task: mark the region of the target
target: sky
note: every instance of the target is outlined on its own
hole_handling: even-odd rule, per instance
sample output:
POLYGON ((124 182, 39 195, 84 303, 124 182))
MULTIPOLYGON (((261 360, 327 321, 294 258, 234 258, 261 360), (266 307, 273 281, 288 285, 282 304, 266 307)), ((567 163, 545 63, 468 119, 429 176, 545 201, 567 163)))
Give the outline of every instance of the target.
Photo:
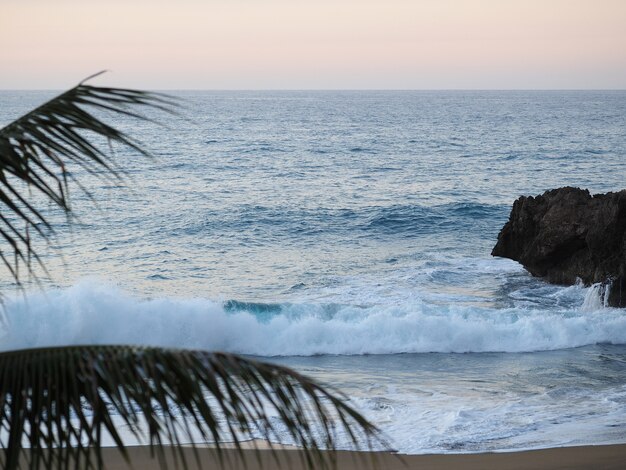
POLYGON ((626 0, 155 0, 0 0, 0 89, 65 89, 91 74, 106 69, 111 71, 93 83, 149 89, 626 89, 626 0))

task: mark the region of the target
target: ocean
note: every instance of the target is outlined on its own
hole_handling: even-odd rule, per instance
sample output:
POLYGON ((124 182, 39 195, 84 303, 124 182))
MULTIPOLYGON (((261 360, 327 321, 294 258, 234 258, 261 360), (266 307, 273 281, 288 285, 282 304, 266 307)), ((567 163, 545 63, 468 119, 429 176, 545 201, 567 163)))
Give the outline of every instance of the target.
MULTIPOLYGON (((563 186, 587 187, 592 193, 623 190, 626 173, 626 91, 375 91, 171 92, 181 99, 181 116, 154 115, 164 126, 115 118, 115 124, 143 143, 155 156, 152 160, 115 148, 117 162, 126 175, 124 183, 75 172, 92 192, 96 205, 75 187, 72 201, 78 219, 72 224, 50 209, 58 235, 40 251, 51 277, 25 283, 25 291, 18 291, 6 271, 1 281, 6 320, 0 341, 0 350, 62 344, 123 343, 220 350, 249 355, 290 366, 344 393, 353 405, 383 430, 393 447, 406 454, 518 450, 553 446, 626 442, 626 311, 604 307, 593 288, 554 286, 532 277, 516 262, 489 256, 515 198, 563 186)), ((0 127, 52 96, 52 92, 0 91, 0 127)))

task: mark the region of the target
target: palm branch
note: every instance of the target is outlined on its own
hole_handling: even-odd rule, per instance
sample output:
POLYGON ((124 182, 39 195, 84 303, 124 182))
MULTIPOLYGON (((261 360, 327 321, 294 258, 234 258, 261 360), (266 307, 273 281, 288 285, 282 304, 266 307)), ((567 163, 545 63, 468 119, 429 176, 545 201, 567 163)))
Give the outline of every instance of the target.
MULTIPOLYGON (((18 469, 25 458, 28 468, 102 468, 102 440, 107 434, 124 455, 128 456, 118 426, 122 425, 139 438, 145 435, 162 468, 166 466, 165 449, 169 448, 181 466, 186 467, 181 444, 198 439, 212 441, 218 454, 224 441, 232 441, 240 452, 240 440, 254 436, 270 439, 278 437, 280 425, 302 449, 302 457, 311 469, 329 464, 319 449, 336 449, 338 433, 345 433, 355 448, 382 441, 377 429, 343 401, 341 397, 290 369, 229 354, 126 346, 91 346, 87 345, 0 352, 0 448, 0 462, 5 469, 18 469), (31 449, 21 457, 24 445, 31 449)), ((55 232, 41 203, 49 203, 71 216, 69 188, 72 182, 90 195, 69 167, 76 166, 104 178, 120 178, 121 171, 103 150, 91 141, 91 137, 101 137, 147 155, 138 142, 88 112, 86 108, 143 119, 147 118, 133 110, 138 106, 171 110, 172 100, 164 95, 134 90, 88 86, 82 83, 52 99, 0 130, 0 238, 9 248, 0 250, 0 258, 19 284, 21 264, 31 273, 34 261, 46 269, 31 241, 32 232, 47 242, 55 232)))
POLYGON ((241 439, 262 438, 271 441, 285 431, 303 450, 302 457, 310 468, 322 468, 331 463, 320 450, 336 448, 338 435, 347 435, 350 443, 356 448, 377 439, 377 429, 340 399, 309 379, 287 368, 224 353, 121 346, 73 346, 14 351, 0 353, 0 443, 5 450, 3 468, 16 468, 24 440, 31 449, 23 456, 28 468, 102 468, 102 439, 109 435, 127 458, 123 439, 118 430, 120 422, 139 440, 145 439, 164 469, 167 444, 178 466, 188 466, 181 445, 199 439, 212 442, 219 454, 225 441, 232 441, 239 451, 241 439))
POLYGON ((86 108, 143 119, 149 118, 130 109, 131 106, 142 106, 171 111, 175 103, 165 95, 135 90, 89 86, 83 83, 57 96, 4 127, 0 131, 0 239, 4 240, 9 250, 0 248, 0 258, 18 284, 20 279, 19 268, 22 264, 32 274, 33 261, 46 270, 30 235, 35 234, 48 243, 55 231, 42 205, 51 203, 67 214, 71 214, 69 187, 70 181, 90 196, 90 191, 75 177, 72 168, 81 168, 87 172, 106 178, 119 178, 121 173, 114 161, 98 146, 91 142, 91 138, 100 137, 129 148, 143 155, 148 154, 136 140, 102 121, 86 108))

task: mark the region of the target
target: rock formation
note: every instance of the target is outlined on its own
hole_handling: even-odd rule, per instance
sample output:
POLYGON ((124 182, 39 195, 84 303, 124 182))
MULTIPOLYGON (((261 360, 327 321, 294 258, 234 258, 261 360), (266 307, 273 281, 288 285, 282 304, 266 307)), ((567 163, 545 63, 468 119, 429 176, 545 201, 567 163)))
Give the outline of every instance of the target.
POLYGON ((532 275, 542 277, 552 283, 571 285, 579 278, 587 285, 599 282, 611 285, 608 294, 608 305, 626 308, 626 190, 614 193, 590 195, 589 191, 571 187, 565 187, 547 191, 542 195, 534 197, 521 197, 515 201, 508 221, 502 229, 492 252, 493 256, 506 257, 520 262, 532 275))

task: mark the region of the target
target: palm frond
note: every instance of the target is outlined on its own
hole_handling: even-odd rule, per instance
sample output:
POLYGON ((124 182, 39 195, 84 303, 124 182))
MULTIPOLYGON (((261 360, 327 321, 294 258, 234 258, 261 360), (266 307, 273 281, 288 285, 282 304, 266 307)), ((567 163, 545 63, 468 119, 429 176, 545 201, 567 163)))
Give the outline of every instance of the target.
POLYGON ((354 448, 371 448, 373 444, 382 444, 378 430, 357 412, 339 398, 311 380, 287 368, 268 364, 231 354, 121 346, 74 346, 14 351, 0 353, 0 446, 5 449, 3 468, 16 469, 25 443, 30 449, 22 458, 28 468, 102 468, 101 444, 107 433, 127 459, 123 439, 119 432, 120 423, 139 439, 144 436, 164 469, 166 465, 166 449, 170 449, 179 467, 188 467, 180 444, 201 440, 211 442, 219 454, 224 442, 232 442, 239 451, 241 440, 256 437, 272 440, 285 430, 303 450, 302 456, 309 468, 324 468, 332 464, 320 449, 336 449, 340 432, 348 436, 354 448))
POLYGON ((54 232, 42 205, 50 203, 70 215, 69 182, 73 182, 86 193, 91 194, 73 176, 72 167, 81 168, 90 173, 106 178, 120 178, 120 171, 108 154, 89 140, 95 134, 145 155, 149 155, 134 139, 102 121, 87 109, 122 115, 144 120, 150 119, 132 109, 139 107, 157 108, 171 112, 175 103, 165 95, 135 90, 89 86, 82 83, 59 95, 11 123, 0 130, 0 238, 6 242, 9 251, 0 248, 0 258, 18 284, 20 276, 19 268, 22 264, 32 274, 33 261, 45 269, 30 236, 35 235, 48 242, 54 232))

